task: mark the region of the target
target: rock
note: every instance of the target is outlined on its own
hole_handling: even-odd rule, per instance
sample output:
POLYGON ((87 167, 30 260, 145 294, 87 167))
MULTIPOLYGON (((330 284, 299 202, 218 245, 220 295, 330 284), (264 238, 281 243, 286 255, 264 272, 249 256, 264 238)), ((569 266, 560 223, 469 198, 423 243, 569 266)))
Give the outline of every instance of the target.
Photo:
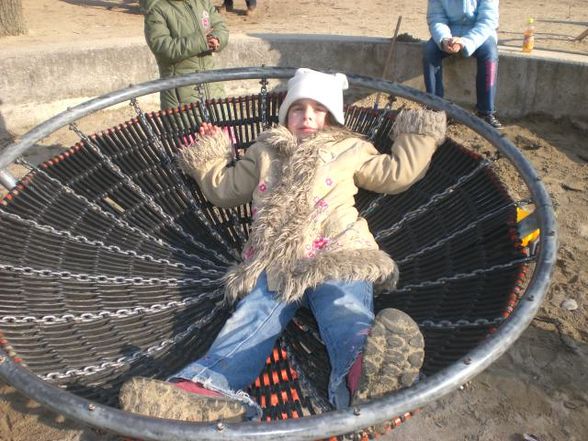
POLYGON ((577 409, 579 406, 579 404, 572 401, 565 401, 563 404, 565 405, 563 406, 569 409, 577 409))
POLYGON ((567 299, 563 301, 560 306, 564 309, 568 310, 569 311, 574 311, 578 309, 578 305, 576 301, 573 299, 567 299))
POLYGON ((577 182, 569 182, 567 183, 562 183, 561 185, 564 190, 572 191, 577 192, 583 192, 584 190, 583 186, 581 183, 577 182))

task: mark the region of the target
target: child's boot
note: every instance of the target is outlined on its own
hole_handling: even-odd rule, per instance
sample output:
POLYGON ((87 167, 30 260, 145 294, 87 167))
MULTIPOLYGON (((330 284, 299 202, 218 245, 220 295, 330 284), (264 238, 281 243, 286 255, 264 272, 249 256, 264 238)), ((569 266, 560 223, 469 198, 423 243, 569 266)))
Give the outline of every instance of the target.
POLYGON ((417 378, 424 359, 424 339, 415 321, 405 313, 395 309, 389 308, 378 312, 366 341, 361 362, 361 372, 357 388, 353 393, 352 404, 361 402, 380 397, 385 394, 411 385, 417 378))
POLYGON ((218 392, 205 389, 197 383, 185 381, 173 383, 140 377, 136 377, 125 383, 120 390, 119 398, 122 410, 152 417, 197 422, 209 422, 221 420, 229 422, 241 422, 247 419, 247 406, 239 401, 225 396, 218 392))

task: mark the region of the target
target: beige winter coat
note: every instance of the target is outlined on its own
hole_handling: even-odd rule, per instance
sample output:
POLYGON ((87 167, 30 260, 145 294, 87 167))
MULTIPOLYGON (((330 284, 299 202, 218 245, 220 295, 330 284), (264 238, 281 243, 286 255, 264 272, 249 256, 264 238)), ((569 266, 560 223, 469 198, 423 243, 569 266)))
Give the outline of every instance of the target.
POLYGON ((206 197, 218 207, 232 207, 252 201, 253 222, 250 237, 242 252, 243 262, 232 267, 225 277, 227 301, 232 302, 250 292, 262 270, 267 272, 269 289, 277 292, 284 301, 299 300, 307 288, 314 287, 327 280, 367 280, 391 289, 398 279, 396 264, 386 253, 378 248, 365 220, 359 216, 353 199, 359 188, 381 193, 393 194, 403 191, 424 176, 433 154, 445 135, 445 114, 431 111, 404 111, 398 117, 394 126, 395 141, 390 154, 380 154, 372 144, 345 129, 328 129, 300 143, 285 127, 280 126, 260 134, 257 141, 234 166, 227 167, 233 156, 229 140, 224 134, 202 138, 197 144, 184 149, 179 156, 179 166, 197 181, 206 197))

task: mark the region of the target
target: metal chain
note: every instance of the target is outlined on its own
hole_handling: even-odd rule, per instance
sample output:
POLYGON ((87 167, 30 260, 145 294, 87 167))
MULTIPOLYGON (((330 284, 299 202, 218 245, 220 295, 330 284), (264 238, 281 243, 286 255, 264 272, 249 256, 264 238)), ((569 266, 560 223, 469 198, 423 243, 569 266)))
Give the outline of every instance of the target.
MULTIPOLYGON (((164 224, 171 228, 183 237, 189 242, 202 250, 213 253, 217 258, 227 264, 231 263, 226 257, 218 253, 209 247, 197 241, 182 228, 178 226, 176 220, 165 212, 162 207, 158 204, 153 197, 147 194, 107 156, 103 154, 97 146, 77 127, 76 123, 72 123, 69 128, 76 133, 85 143, 103 162, 115 174, 140 197, 141 201, 155 211, 163 220, 164 224)), ((232 251, 230 247, 226 249, 232 251)))
POLYGON ((483 223, 483 222, 508 209, 519 204, 520 203, 513 201, 492 211, 470 223, 464 227, 462 226, 451 234, 442 238, 433 244, 422 248, 415 252, 406 256, 402 259, 395 262, 400 265, 407 263, 415 258, 440 247, 455 238, 461 235, 483 223))
POLYGON ((130 364, 144 357, 153 357, 153 355, 169 346, 175 345, 185 338, 191 335, 195 329, 200 328, 214 316, 225 308, 224 301, 219 301, 206 317, 202 318, 188 327, 185 331, 179 333, 172 338, 164 340, 158 344, 141 351, 137 351, 127 356, 120 357, 111 361, 108 361, 95 365, 88 366, 81 369, 71 369, 64 372, 50 372, 39 377, 42 379, 50 382, 69 378, 89 376, 111 368, 120 368, 130 364))
MULTIPOLYGON (((224 237, 222 237, 214 227, 210 223, 202 213, 200 209, 194 201, 190 191, 186 188, 186 184, 178 172, 176 167, 173 166, 168 168, 177 182, 180 184, 180 189, 189 205, 192 209, 192 213, 196 215, 200 222, 204 224, 211 235, 217 240, 221 242, 234 258, 239 259, 239 255, 227 241, 224 237)), ((147 132, 150 141, 160 152, 163 156, 165 153, 165 149, 160 140, 149 123, 144 113, 140 108, 135 97, 131 101, 131 105, 134 109, 142 125, 147 132)), ((246 241, 235 213, 231 210, 227 210, 231 219, 232 223, 239 238, 243 243, 246 241)))
MULTIPOLYGON (((482 170, 492 164, 492 161, 486 159, 481 161, 476 168, 469 173, 460 177, 454 184, 446 188, 443 192, 433 195, 426 203, 415 209, 406 213, 399 221, 390 227, 379 231, 375 236, 376 242, 390 236, 396 232, 407 222, 414 219, 423 214, 432 206, 452 194, 455 190, 473 177, 482 170)), ((374 200, 362 213, 363 217, 367 216, 373 212, 388 195, 381 195, 374 200)))
POLYGON ((438 322, 435 322, 431 320, 425 320, 417 324, 420 326, 418 327, 425 328, 443 329, 452 328, 482 327, 489 326, 497 326, 504 322, 506 318, 498 317, 491 320, 485 319, 477 319, 473 321, 464 319, 461 319, 456 321, 442 320, 438 322))
MULTIPOLYGON (((8 264, 0 264, 0 270, 18 273, 30 276, 35 275, 40 277, 55 278, 63 280, 73 280, 85 282, 108 283, 117 285, 128 284, 136 286, 160 284, 173 286, 190 285, 206 282, 211 283, 216 282, 220 279, 213 279, 206 277, 201 279, 193 278, 172 278, 144 277, 140 276, 130 277, 117 276, 93 275, 82 273, 76 273, 69 271, 54 271, 47 269, 38 269, 28 266, 20 266, 8 264)), ((219 273, 221 276, 225 274, 219 273)))
POLYGON ((262 130, 268 129, 270 125, 267 115, 267 97, 268 93, 267 89, 268 81, 266 77, 262 77, 261 81, 259 83, 261 86, 260 94, 261 106, 261 118, 262 130))
POLYGON ((199 260, 214 266, 214 264, 208 260, 196 255, 188 253, 184 250, 173 246, 165 242, 161 239, 146 233, 146 232, 130 224, 123 219, 114 215, 113 213, 106 211, 96 203, 90 200, 84 196, 77 193, 70 187, 50 175, 44 169, 37 169, 36 172, 42 175, 53 183, 60 187, 63 192, 72 196, 83 203, 87 207, 84 210, 90 209, 95 212, 106 217, 112 222, 120 227, 121 227, 139 235, 145 239, 152 241, 175 254, 191 259, 199 260))
POLYGON ((190 297, 180 301, 172 301, 165 303, 160 303, 149 306, 141 306, 130 308, 124 308, 113 311, 105 310, 99 312, 75 314, 71 313, 60 315, 46 315, 41 317, 31 316, 8 316, 0 317, 0 323, 5 325, 18 324, 35 323, 45 325, 60 323, 77 322, 85 323, 110 318, 126 318, 141 314, 150 314, 157 313, 171 309, 190 305, 202 301, 203 297, 201 294, 196 297, 190 297))
MULTIPOLYGON (((205 269, 197 265, 187 265, 182 262, 173 262, 168 259, 156 258, 149 255, 140 254, 133 250, 124 250, 116 245, 107 245, 103 242, 98 240, 93 240, 81 235, 74 235, 70 232, 66 230, 58 230, 54 227, 49 225, 40 225, 37 221, 30 219, 25 219, 15 214, 2 211, 0 211, 0 217, 5 217, 15 222, 23 224, 41 231, 53 234, 59 237, 65 238, 78 243, 95 246, 99 248, 107 250, 113 253, 121 254, 144 261, 158 263, 172 267, 189 271, 197 270, 212 275, 218 275, 222 273, 214 269, 205 269)), ((211 262, 207 261, 212 266, 218 267, 211 262)))
POLYGON ((17 158, 15 161, 16 164, 21 165, 26 168, 30 170, 29 171, 35 170, 35 166, 21 156, 22 157, 17 158))
POLYGON ((430 281, 425 281, 418 284, 409 284, 405 285, 400 288, 392 290, 393 293, 410 292, 411 290, 436 286, 450 282, 468 279, 500 270, 510 268, 517 265, 524 264, 534 261, 537 257, 526 257, 514 260, 507 263, 494 265, 488 268, 481 268, 465 273, 459 273, 452 276, 438 278, 438 279, 430 281))
POLYGON ((384 121, 391 111, 391 105, 388 103, 384 109, 385 110, 381 111, 375 123, 370 130, 368 137, 370 141, 374 141, 377 135, 377 133, 380 129, 383 124, 384 121))
POLYGON ((205 122, 211 122, 210 114, 204 103, 206 102, 206 98, 204 90, 203 84, 199 84, 195 86, 195 89, 198 95, 199 99, 197 102, 197 104, 205 122))

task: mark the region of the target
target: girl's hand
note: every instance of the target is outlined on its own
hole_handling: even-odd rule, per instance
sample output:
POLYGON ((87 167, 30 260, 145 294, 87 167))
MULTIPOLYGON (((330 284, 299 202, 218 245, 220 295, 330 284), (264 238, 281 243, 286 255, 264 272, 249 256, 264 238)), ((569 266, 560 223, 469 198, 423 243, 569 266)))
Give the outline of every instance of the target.
POLYGON ((463 40, 459 37, 453 37, 451 40, 451 46, 453 50, 454 53, 458 53, 459 52, 463 49, 464 45, 463 40))
POLYGON ((220 43, 218 39, 217 38, 210 35, 207 38, 207 42, 209 50, 213 51, 213 52, 218 50, 220 47, 220 43))
POLYGON ((458 53, 461 50, 462 46, 461 39, 458 37, 453 37, 451 38, 447 38, 442 41, 442 50, 447 53, 452 54, 458 53))
POLYGON ((200 126, 199 130, 199 134, 201 137, 208 136, 214 136, 219 133, 220 133, 222 129, 221 128, 210 123, 204 122, 200 126))

